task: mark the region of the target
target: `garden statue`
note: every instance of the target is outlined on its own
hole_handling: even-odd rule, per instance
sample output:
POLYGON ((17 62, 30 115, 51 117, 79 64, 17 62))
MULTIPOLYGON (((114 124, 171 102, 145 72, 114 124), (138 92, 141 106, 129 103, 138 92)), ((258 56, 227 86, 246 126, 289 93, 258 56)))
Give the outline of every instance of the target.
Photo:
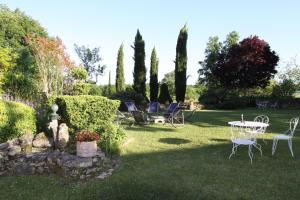
POLYGON ((58 121, 60 118, 60 116, 56 113, 58 110, 58 106, 57 104, 53 104, 51 107, 51 108, 53 112, 51 114, 51 121, 49 125, 49 128, 53 129, 52 130, 53 135, 54 147, 56 150, 57 146, 57 142, 58 136, 57 138, 58 128, 58 121))

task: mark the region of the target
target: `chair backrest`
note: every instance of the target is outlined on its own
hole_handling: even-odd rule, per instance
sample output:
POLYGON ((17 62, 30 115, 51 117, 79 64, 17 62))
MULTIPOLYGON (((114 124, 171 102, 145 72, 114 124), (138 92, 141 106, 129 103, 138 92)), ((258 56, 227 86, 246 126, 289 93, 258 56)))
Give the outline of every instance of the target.
POLYGON ((143 112, 141 111, 132 111, 131 113, 134 119, 137 123, 146 123, 148 122, 147 118, 143 112))
POLYGON ((251 132, 245 131, 245 128, 237 125, 232 124, 231 127, 231 140, 240 139, 248 140, 252 140, 254 136, 253 135, 251 132))
POLYGON ((172 113, 178 106, 178 103, 171 103, 168 107, 168 108, 166 112, 168 114, 172 113))
MULTIPOLYGON (((255 122, 259 122, 267 124, 269 124, 269 117, 265 115, 258 115, 260 116, 256 116, 254 119, 255 122)), ((263 127, 258 127, 254 129, 259 133, 265 133, 265 132, 267 128, 267 126, 261 126, 263 127)))
POLYGON ((134 102, 125 102, 125 104, 128 110, 128 112, 137 111, 138 111, 138 110, 135 105, 134 102))
POLYGON ((296 128, 298 124, 299 120, 299 117, 296 117, 291 119, 289 124, 290 128, 289 127, 288 134, 289 136, 293 136, 296 128))
POLYGON ((148 113, 157 113, 159 110, 159 103, 157 102, 150 102, 149 106, 148 113))
POLYGON ((269 122, 269 117, 265 115, 258 115, 260 116, 256 116, 254 119, 255 122, 260 122, 268 124, 269 122))

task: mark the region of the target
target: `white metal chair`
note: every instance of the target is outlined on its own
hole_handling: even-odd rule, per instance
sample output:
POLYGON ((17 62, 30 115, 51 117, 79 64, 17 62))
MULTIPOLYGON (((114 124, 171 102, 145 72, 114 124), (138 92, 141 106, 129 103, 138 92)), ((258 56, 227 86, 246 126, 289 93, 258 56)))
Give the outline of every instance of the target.
MULTIPOLYGON (((254 118, 255 123, 256 122, 259 122, 267 124, 269 124, 269 117, 265 115, 260 115, 254 118)), ((261 127, 257 127, 251 130, 253 134, 264 134, 266 132, 267 126, 263 126, 261 127)), ((264 143, 266 144, 266 140, 265 142, 264 138, 262 138, 264 143)))
POLYGON ((248 155, 252 164, 253 153, 252 152, 252 147, 254 146, 255 142, 253 139, 253 136, 251 132, 246 132, 244 128, 239 126, 233 125, 231 125, 231 140, 233 145, 232 147, 232 151, 229 157, 229 160, 233 154, 234 155, 237 151, 238 146, 244 145, 242 146, 248 146, 248 155))
POLYGON ((300 117, 296 117, 291 119, 289 125, 289 129, 283 134, 277 135, 273 137, 272 155, 274 155, 274 154, 276 150, 277 144, 279 140, 286 140, 288 141, 288 145, 292 156, 293 158, 294 156, 292 148, 292 139, 296 128, 298 124, 299 118, 300 117))

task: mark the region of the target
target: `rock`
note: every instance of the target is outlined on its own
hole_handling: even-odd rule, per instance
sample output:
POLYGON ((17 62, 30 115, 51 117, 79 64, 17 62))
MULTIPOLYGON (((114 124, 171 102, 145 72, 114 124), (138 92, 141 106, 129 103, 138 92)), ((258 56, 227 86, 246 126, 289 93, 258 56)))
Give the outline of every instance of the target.
POLYGON ((0 150, 5 150, 9 147, 9 143, 7 142, 3 143, 1 143, 0 146, 0 150))
POLYGON ((95 178, 100 179, 105 179, 107 176, 108 175, 104 172, 102 173, 98 176, 95 178))
POLYGON ((10 156, 14 156, 19 153, 21 152, 21 147, 16 145, 15 145, 9 148, 8 156, 9 155, 10 156))
POLYGON ((86 175, 90 175, 91 173, 95 173, 97 170, 97 168, 90 168, 92 169, 87 169, 85 173, 86 175))
POLYGON ((70 168, 72 167, 77 168, 85 168, 92 167, 93 165, 92 159, 90 158, 81 158, 77 157, 77 159, 73 160, 75 159, 70 160, 72 159, 66 161, 63 165, 70 168))
POLYGON ((30 131, 29 133, 27 133, 23 135, 20 137, 19 136, 19 141, 22 148, 28 145, 31 145, 33 140, 33 135, 30 131))
POLYGON ((36 171, 38 172, 36 173, 42 174, 44 171, 43 167, 38 167, 36 171))
POLYGON ((37 134, 34 140, 33 141, 33 145, 34 147, 43 148, 48 148, 53 146, 53 140, 52 138, 48 138, 44 132, 40 132, 42 133, 37 134))
POLYGON ((67 144, 69 141, 69 135, 68 126, 64 123, 63 123, 59 125, 58 135, 57 142, 57 148, 62 149, 64 149, 67 145, 67 144))

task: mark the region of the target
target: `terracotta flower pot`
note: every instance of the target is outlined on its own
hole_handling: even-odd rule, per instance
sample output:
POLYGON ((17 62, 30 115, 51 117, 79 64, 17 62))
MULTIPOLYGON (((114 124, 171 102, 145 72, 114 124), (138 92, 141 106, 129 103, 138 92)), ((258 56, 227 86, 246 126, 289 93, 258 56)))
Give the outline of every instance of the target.
POLYGON ((84 157, 92 157, 96 155, 97 151, 97 145, 96 141, 86 142, 81 142, 77 141, 77 145, 76 148, 77 152, 77 156, 84 157))

